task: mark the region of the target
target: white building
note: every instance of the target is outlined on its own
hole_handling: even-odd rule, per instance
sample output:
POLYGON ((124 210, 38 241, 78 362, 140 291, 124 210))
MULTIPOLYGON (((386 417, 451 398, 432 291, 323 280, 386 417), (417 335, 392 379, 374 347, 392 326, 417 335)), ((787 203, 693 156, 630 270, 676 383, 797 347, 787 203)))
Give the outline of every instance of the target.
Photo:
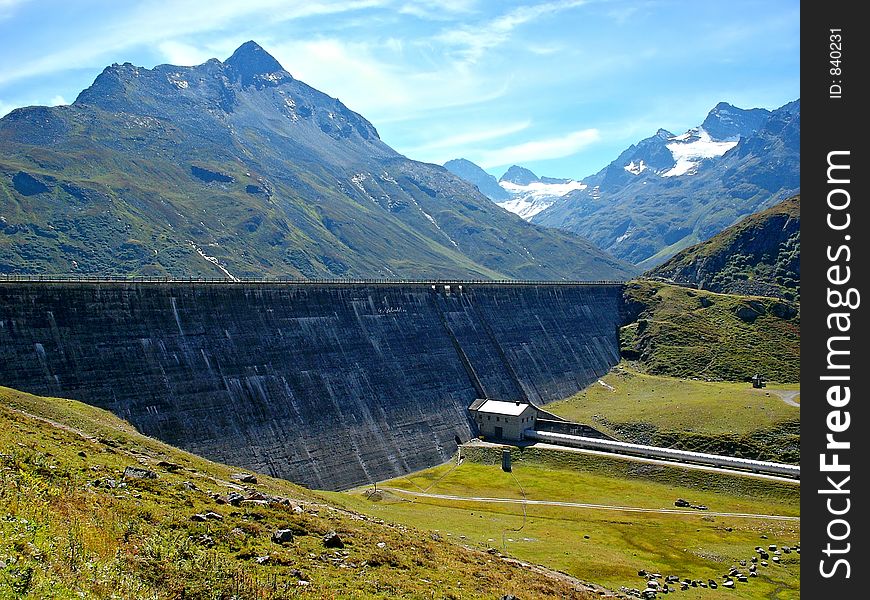
POLYGON ((517 401, 510 402, 488 399, 476 399, 468 409, 473 413, 480 434, 487 438, 499 440, 516 441, 522 441, 524 430, 535 427, 537 410, 533 405, 517 401))

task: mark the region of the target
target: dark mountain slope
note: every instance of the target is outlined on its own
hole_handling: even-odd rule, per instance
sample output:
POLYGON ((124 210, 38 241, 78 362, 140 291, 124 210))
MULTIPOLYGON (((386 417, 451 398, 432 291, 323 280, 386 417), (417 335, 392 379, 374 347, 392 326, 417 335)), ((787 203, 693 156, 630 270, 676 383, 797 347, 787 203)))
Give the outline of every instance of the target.
POLYGON ((500 186, 497 179, 472 162, 461 158, 447 161, 443 166, 453 174, 474 185, 485 195, 493 201, 501 201, 509 199, 511 197, 510 193, 500 186))
POLYGON ((647 273, 649 277, 723 293, 768 296, 790 299, 798 298, 800 290, 800 196, 795 196, 759 213, 750 216, 706 241, 682 251, 666 262, 647 273))

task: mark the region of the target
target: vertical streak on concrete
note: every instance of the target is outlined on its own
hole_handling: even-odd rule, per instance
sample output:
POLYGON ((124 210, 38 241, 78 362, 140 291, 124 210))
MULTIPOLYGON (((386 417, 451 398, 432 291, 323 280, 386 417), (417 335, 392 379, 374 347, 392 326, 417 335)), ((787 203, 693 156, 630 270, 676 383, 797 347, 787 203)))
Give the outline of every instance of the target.
POLYGON ((437 297, 433 303, 440 318, 441 323, 457 353, 458 356, 479 398, 488 398, 487 394, 471 363, 452 330, 440 305, 439 305, 437 297))
POLYGON ((180 334, 184 337, 184 332, 181 325, 179 316, 177 311, 176 302, 176 297, 170 297, 170 301, 174 317, 180 334))
POLYGON ((521 397, 519 398, 508 398, 505 400, 514 400, 518 399, 528 403, 529 399, 522 384, 521 383, 517 374, 499 342, 496 337, 485 315, 477 309, 472 301, 471 307, 483 327, 503 364, 506 372, 508 373, 521 397))

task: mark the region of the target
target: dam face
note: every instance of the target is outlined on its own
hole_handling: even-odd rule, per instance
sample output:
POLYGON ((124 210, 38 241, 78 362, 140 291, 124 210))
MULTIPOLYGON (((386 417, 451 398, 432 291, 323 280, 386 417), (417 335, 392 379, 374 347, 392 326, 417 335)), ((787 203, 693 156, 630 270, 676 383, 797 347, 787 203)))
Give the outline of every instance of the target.
POLYGON ((0 281, 0 384, 36 394, 71 398, 113 411, 143 433, 211 459, 281 477, 314 488, 335 490, 389 478, 444 462, 455 452, 457 439, 464 442, 476 435, 466 407, 479 395, 503 399, 527 399, 540 404, 571 395, 609 370, 619 360, 618 341, 622 287, 617 284, 489 284, 485 283, 411 284, 64 282, 0 281))

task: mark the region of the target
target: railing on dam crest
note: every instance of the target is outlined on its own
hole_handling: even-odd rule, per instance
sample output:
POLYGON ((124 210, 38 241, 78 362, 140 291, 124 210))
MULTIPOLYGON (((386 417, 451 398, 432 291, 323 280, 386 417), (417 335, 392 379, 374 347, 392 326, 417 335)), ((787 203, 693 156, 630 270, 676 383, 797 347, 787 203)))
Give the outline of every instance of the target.
POLYGON ((0 284, 9 283, 134 283, 157 284, 161 283, 182 284, 217 284, 240 285, 275 284, 302 285, 414 285, 447 286, 476 285, 499 286, 535 286, 539 285, 554 286, 608 286, 623 285, 625 281, 613 280, 519 280, 505 279, 501 280, 417 279, 347 279, 343 278, 301 279, 286 277, 252 278, 183 277, 153 276, 95 275, 64 274, 0 274, 0 284))

